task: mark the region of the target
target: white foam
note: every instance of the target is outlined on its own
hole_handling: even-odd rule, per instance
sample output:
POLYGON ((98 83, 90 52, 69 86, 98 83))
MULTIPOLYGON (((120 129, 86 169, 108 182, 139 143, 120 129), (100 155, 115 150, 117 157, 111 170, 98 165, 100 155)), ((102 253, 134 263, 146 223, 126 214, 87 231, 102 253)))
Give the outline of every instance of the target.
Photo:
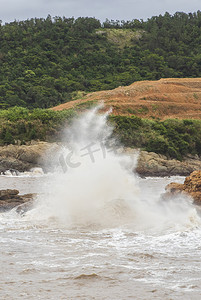
POLYGON ((111 139, 112 127, 107 124, 107 119, 108 113, 104 114, 98 114, 99 106, 83 115, 73 123, 71 127, 65 130, 64 139, 64 145, 54 159, 60 159, 61 166, 59 171, 52 176, 45 196, 39 200, 39 207, 43 207, 38 215, 42 214, 46 217, 53 217, 68 225, 88 225, 95 224, 102 227, 113 226, 118 226, 128 224, 139 230, 161 230, 173 228, 181 229, 184 227, 194 226, 200 222, 196 210, 189 199, 182 198, 165 201, 160 200, 158 195, 151 193, 147 194, 140 190, 137 175, 133 171, 137 162, 138 152, 131 157, 127 155, 114 153, 114 140, 111 139), (108 142, 112 142, 112 148, 108 146, 108 142))

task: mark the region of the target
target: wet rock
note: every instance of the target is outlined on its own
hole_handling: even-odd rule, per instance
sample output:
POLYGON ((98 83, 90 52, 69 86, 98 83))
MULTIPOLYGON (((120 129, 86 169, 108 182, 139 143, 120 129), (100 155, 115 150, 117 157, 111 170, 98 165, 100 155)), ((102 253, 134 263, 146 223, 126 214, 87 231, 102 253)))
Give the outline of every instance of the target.
MULTIPOLYGON (((33 208, 35 201, 33 199, 33 195, 32 195, 31 199, 24 203, 17 206, 16 208, 16 212, 20 214, 21 215, 22 215, 33 208)), ((26 196, 28 195, 23 195, 26 196)), ((29 195, 31 195, 30 193, 29 195)))
MULTIPOLYGON (((40 167, 46 172, 51 171, 59 166, 59 158, 57 158, 58 151, 61 147, 58 143, 38 142, 30 142, 30 145, 11 145, 0 147, 0 174, 4 174, 8 169, 12 174, 16 175, 20 172, 28 171, 33 168, 40 167)), ((201 158, 196 155, 195 156, 189 155, 185 157, 183 161, 179 161, 175 159, 170 159, 163 155, 158 154, 151 152, 142 151, 131 148, 125 148, 124 151, 127 154, 131 154, 136 161, 138 151, 139 152, 138 161, 134 163, 137 165, 136 171, 141 177, 150 176, 172 176, 174 175, 187 176, 194 171, 201 169, 201 158)))
POLYGON ((184 184, 172 183, 168 184, 166 187, 166 193, 172 195, 184 193, 185 194, 191 196, 191 197, 194 201, 195 204, 201 205, 201 171, 194 171, 185 179, 184 184))
POLYGON ((44 166, 42 167, 45 169, 51 168, 51 160, 52 162, 54 157, 55 153, 59 146, 55 143, 39 142, 35 142, 28 145, 11 145, 0 147, 0 174, 4 174, 8 170, 15 170, 16 174, 19 172, 29 171, 32 168, 44 166), (50 162, 47 165, 46 161, 50 162))
POLYGON ((17 190, 8 189, 4 190, 0 190, 0 212, 5 211, 12 209, 17 206, 27 204, 32 202, 36 195, 37 194, 31 194, 19 195, 19 191, 17 190))
POLYGON ((179 193, 183 191, 183 186, 185 185, 178 183, 173 182, 169 184, 166 186, 166 191, 170 192, 171 193, 179 193))
POLYGON ((152 152, 141 151, 139 157, 137 166, 136 170, 139 175, 142 176, 173 176, 178 175, 183 176, 187 176, 195 170, 197 170, 201 169, 201 159, 197 156, 195 156, 185 157, 183 161, 179 161, 175 159, 170 159, 168 158, 164 155, 157 154, 152 152))
POLYGON ((5 190, 0 190, 0 200, 4 200, 16 197, 17 194, 18 196, 19 192, 18 190, 7 189, 5 190))

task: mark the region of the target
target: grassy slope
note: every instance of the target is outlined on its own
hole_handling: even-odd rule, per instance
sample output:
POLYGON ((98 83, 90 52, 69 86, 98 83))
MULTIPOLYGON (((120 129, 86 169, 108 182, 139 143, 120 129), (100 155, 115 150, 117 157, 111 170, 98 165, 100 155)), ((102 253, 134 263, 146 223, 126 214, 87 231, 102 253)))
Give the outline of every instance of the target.
POLYGON ((82 98, 62 104, 53 108, 53 110, 57 111, 65 109, 74 108, 85 103, 96 101, 104 101, 106 108, 113 107, 113 115, 134 115, 145 118, 152 119, 159 119, 163 120, 171 118, 186 119, 201 119, 201 78, 184 78, 180 79, 171 78, 167 79, 161 79, 157 81, 146 81, 136 82, 126 87, 120 87, 113 90, 97 92, 91 93, 82 98))

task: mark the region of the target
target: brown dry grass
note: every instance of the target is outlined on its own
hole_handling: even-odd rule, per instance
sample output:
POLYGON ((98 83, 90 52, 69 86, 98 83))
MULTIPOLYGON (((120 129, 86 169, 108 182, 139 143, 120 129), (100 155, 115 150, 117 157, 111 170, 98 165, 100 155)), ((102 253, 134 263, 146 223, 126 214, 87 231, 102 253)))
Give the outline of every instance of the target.
POLYGON ((53 108, 53 110, 60 110, 72 108, 82 103, 93 101, 104 101, 106 109, 112 106, 114 115, 130 115, 134 114, 141 117, 148 118, 158 118, 162 120, 169 118, 173 118, 186 119, 190 118, 197 119, 201 119, 201 78, 170 78, 166 79, 161 79, 157 81, 144 81, 136 82, 126 87, 119 87, 113 90, 101 91, 88 94, 84 99, 80 99, 62 104, 53 108))

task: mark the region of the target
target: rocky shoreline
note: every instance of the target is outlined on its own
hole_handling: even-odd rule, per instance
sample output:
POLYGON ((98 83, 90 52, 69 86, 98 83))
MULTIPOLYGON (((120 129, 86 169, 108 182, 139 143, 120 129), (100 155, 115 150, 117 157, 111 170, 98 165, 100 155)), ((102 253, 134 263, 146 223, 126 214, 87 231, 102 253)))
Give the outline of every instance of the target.
POLYGON ((194 171, 187 177, 186 178, 183 184, 181 184, 174 182, 171 183, 166 186, 166 193, 164 194, 165 198, 174 196, 180 194, 188 195, 189 196, 193 199, 193 203, 197 205, 201 205, 201 171, 194 171))
MULTIPOLYGON (((164 195, 164 199, 168 198, 180 193, 188 195, 194 200, 194 204, 201 205, 201 170, 201 157, 188 155, 182 162, 174 159, 169 159, 165 156, 150 152, 142 151, 136 151, 135 149, 127 148, 123 151, 132 157, 134 162, 138 156, 136 169, 135 170, 141 177, 154 176, 188 176, 185 180, 184 184, 172 183, 166 187, 166 192, 164 195)), ((59 165, 58 149, 62 146, 56 143, 38 142, 33 142, 28 145, 23 145, 19 146, 15 145, 11 145, 0 147, 0 174, 4 174, 8 170, 16 175, 20 172, 30 171, 30 169, 38 167, 42 168, 44 172, 52 171, 56 164, 59 165)), ((18 190, 4 189, 6 190, 0 190, 0 213, 11 209, 17 207, 16 211, 21 214, 22 214, 31 208, 36 195, 32 194, 20 195, 18 190)))
POLYGON ((190 175, 193 171, 196 171, 201 170, 201 158, 196 155, 195 156, 191 155, 186 156, 183 161, 181 161, 174 159, 170 159, 168 158, 164 155, 157 154, 152 152, 141 151, 139 157, 137 166, 136 170, 139 175, 142 176, 154 176, 158 177, 158 176, 162 177, 169 176, 186 176, 190 175))
POLYGON ((51 167, 51 161, 53 161, 53 157, 56 151, 60 148, 56 143, 40 142, 33 141, 26 145, 12 145, 12 144, 5 146, 0 146, 0 174, 4 174, 9 169, 13 173, 29 171, 33 168, 38 167, 42 167, 46 173, 51 167))
POLYGON ((36 197, 36 194, 31 194, 19 195, 19 191, 17 190, 11 189, 8 189, 4 190, 0 190, 0 212, 4 212, 12 209, 15 207, 17 207, 17 212, 21 214, 22 214, 31 208, 32 205, 35 197, 36 197))
MULTIPOLYGON (((195 205, 201 206, 201 171, 194 171, 186 178, 183 184, 173 182, 167 185, 165 189, 167 191, 161 195, 162 199, 166 201, 166 200, 171 199, 179 195, 185 195, 189 197, 195 205)), ((0 190, 0 213, 8 211, 16 207, 16 212, 22 215, 32 208, 37 197, 37 194, 31 194, 19 195, 19 190, 9 189, 4 190, 0 190)))
MULTIPOLYGON (((18 146, 16 145, 0 146, 0 174, 4 174, 8 169, 12 173, 16 174, 20 172, 28 171, 33 168, 38 167, 42 168, 44 172, 51 171, 55 166, 55 161, 59 166, 59 159, 56 159, 56 155, 60 147, 57 143, 39 142, 32 141, 29 145, 22 145, 18 146)), ((139 154, 136 170, 139 175, 143 177, 150 176, 173 176, 177 175, 182 176, 186 176, 190 175, 194 171, 201 170, 201 158, 196 155, 195 156, 189 155, 185 157, 183 161, 179 161, 175 159, 168 159, 166 156, 158 154, 152 152, 140 151, 139 154)), ((132 155, 137 151, 130 148, 126 148, 126 154, 132 155)))

